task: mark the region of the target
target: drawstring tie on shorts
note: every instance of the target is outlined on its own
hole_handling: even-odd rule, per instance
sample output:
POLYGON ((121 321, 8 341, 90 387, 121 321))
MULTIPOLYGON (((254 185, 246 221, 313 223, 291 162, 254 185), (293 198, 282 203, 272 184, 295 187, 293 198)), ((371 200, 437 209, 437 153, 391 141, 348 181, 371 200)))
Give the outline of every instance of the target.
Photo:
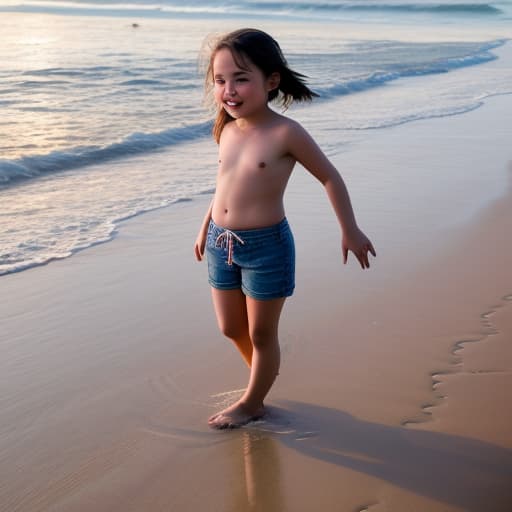
POLYGON ((228 251, 228 255, 227 262, 228 265, 232 265, 233 249, 233 244, 234 240, 243 245, 246 243, 235 233, 229 229, 225 229, 216 239, 215 244, 216 247, 227 247, 228 251))

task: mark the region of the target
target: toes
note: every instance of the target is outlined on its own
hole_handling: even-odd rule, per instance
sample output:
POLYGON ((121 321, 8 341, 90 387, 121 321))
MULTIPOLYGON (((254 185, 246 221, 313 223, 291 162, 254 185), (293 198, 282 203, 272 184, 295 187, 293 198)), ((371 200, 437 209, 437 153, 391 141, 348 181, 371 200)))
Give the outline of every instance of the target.
POLYGON ((208 423, 211 423, 215 421, 217 417, 218 418, 221 414, 222 413, 217 413, 213 415, 208 419, 208 423))
POLYGON ((233 407, 215 414, 208 419, 209 426, 216 429, 235 429, 243 426, 250 422, 259 420, 263 417, 266 409, 262 408, 255 413, 257 414, 248 414, 241 403, 237 407, 233 407))
POLYGON ((221 414, 217 414, 212 421, 209 421, 209 425, 213 428, 221 430, 226 429, 232 429, 241 426, 234 423, 232 419, 227 416, 221 414))

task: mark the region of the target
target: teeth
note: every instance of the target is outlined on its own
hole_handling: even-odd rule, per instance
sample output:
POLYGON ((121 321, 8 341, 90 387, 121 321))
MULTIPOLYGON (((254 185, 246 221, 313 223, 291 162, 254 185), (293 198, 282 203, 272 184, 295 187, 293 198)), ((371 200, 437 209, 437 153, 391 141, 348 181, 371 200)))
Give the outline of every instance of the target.
POLYGON ((228 106, 232 106, 233 107, 238 105, 240 103, 230 101, 226 101, 226 103, 228 106))

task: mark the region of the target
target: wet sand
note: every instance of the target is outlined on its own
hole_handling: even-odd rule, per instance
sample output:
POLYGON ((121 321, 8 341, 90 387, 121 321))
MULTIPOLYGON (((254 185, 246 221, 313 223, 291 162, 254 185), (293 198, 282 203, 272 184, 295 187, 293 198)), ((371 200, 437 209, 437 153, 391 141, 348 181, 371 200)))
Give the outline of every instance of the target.
POLYGON ((353 258, 347 267, 341 265, 338 228, 321 188, 298 168, 287 195, 287 212, 297 243, 297 291, 285 307, 281 328, 282 372, 270 395, 268 419, 234 432, 209 431, 205 419, 216 409, 236 398, 247 381, 246 369, 233 348, 217 332, 206 279, 206 265, 194 262, 191 249, 208 200, 207 196, 123 223, 115 240, 59 262, 1 278, 2 357, 0 364, 0 511, 196 511, 307 511, 315 509, 328 511, 505 512, 512 509, 512 410, 512 241, 510 234, 512 207, 508 112, 512 111, 512 96, 488 99, 481 109, 453 118, 427 120, 374 133, 364 145, 333 157, 337 166, 384 177, 390 165, 428 177, 429 169, 444 164, 448 173, 469 170, 503 176, 506 186, 499 197, 461 217, 459 208, 479 192, 464 180, 450 193, 424 197, 414 181, 389 184, 389 190, 401 190, 394 204, 384 190, 382 205, 362 203, 356 186, 353 198, 362 226, 374 240, 379 255, 368 272, 358 269, 353 258))

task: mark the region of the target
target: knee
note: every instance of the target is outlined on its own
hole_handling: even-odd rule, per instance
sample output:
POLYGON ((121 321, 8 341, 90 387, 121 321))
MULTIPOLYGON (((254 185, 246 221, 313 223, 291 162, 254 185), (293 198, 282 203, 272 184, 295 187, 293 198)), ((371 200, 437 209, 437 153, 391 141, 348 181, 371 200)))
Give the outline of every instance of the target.
POLYGON ((254 326, 250 331, 250 337, 253 344, 254 348, 258 349, 266 347, 277 341, 277 334, 271 329, 261 326, 254 326))
POLYGON ((247 327, 239 322, 222 321, 219 319, 218 324, 221 333, 226 337, 230 339, 236 340, 248 335, 247 327))

